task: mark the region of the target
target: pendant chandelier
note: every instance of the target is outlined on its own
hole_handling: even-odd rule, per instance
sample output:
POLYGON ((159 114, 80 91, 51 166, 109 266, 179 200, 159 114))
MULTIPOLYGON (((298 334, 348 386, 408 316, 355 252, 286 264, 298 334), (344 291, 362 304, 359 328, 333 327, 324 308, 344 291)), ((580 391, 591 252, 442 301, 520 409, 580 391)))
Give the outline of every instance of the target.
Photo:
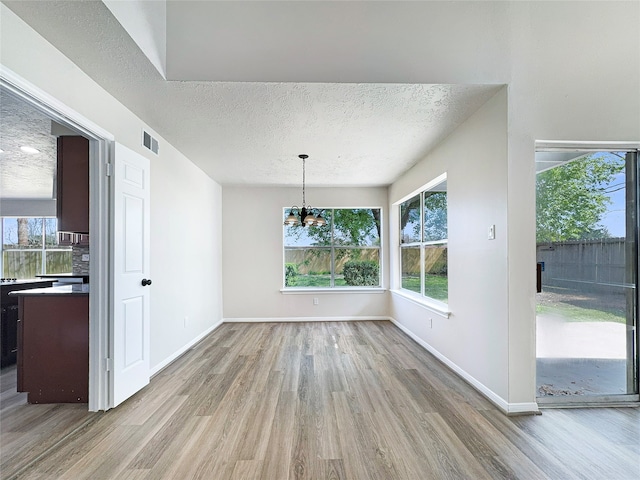
POLYGON ((326 220, 321 216, 321 211, 314 209, 310 206, 306 206, 305 191, 305 162, 308 157, 305 153, 297 156, 302 159, 303 165, 302 190, 302 209, 295 205, 290 208, 289 213, 284 223, 286 225, 291 226, 295 226, 302 224, 303 227, 308 226, 321 226, 326 225, 326 220))

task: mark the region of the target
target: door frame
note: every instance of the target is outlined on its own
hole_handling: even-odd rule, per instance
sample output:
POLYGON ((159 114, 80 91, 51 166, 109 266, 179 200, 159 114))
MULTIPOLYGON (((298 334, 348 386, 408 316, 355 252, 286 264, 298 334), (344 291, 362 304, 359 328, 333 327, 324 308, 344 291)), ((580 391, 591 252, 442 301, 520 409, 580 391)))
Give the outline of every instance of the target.
MULTIPOLYGON (((575 151, 586 152, 619 151, 636 151, 636 172, 640 171, 640 142, 594 141, 550 141, 540 140, 535 142, 535 152, 541 151, 554 152, 552 151, 565 152, 575 151)), ((536 401, 540 407, 577 407, 630 405, 635 406, 640 404, 640 392, 636 393, 617 395, 609 394, 592 396, 585 398, 576 398, 575 396, 546 398, 537 396, 537 390, 535 391, 536 401)), ((633 368, 635 373, 634 384, 640 388, 640 302, 638 298, 640 287, 640 238, 637 234, 640 230, 640 179, 636 179, 637 191, 635 204, 636 214, 636 245, 635 262, 637 271, 635 308, 636 321, 632 333, 635 344, 635 354, 633 360, 633 368)), ((537 334, 534 334, 534 343, 537 344, 537 334)), ((533 383, 537 385, 537 380, 533 383)))
POLYGON ((111 268, 110 245, 110 202, 111 194, 110 169, 114 138, 112 134, 4 66, 0 64, 0 87, 33 106, 60 124, 77 131, 90 140, 89 164, 90 220, 91 243, 90 258, 89 355, 89 394, 88 411, 108 410, 112 404, 109 396, 110 376, 108 359, 109 355, 109 327, 111 315, 112 293, 110 284, 111 268))

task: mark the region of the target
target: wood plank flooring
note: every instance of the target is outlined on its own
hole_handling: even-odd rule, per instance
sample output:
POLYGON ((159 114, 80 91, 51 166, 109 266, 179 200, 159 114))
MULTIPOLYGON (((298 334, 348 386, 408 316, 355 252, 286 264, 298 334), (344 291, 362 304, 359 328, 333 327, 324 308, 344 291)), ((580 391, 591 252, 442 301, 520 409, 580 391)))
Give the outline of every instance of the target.
POLYGON ((74 405, 22 405, 17 397, 3 393, 1 437, 2 457, 0 476, 4 479, 323 479, 593 479, 616 480, 640 478, 640 409, 624 408, 545 410, 542 416, 507 417, 389 322, 328 322, 312 323, 225 324, 151 380, 150 385, 113 411, 90 414, 74 405))

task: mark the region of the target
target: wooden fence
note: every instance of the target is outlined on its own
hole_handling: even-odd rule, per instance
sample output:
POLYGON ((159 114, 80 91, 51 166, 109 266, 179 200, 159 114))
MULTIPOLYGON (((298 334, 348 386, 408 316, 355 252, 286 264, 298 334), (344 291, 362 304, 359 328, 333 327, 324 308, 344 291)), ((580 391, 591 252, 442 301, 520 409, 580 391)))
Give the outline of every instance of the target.
POLYGON ((542 282, 543 290, 545 286, 558 287, 587 292, 608 293, 623 293, 633 282, 632 261, 626 261, 630 249, 623 237, 597 240, 573 241, 541 244, 537 244, 537 262, 543 262, 542 282))

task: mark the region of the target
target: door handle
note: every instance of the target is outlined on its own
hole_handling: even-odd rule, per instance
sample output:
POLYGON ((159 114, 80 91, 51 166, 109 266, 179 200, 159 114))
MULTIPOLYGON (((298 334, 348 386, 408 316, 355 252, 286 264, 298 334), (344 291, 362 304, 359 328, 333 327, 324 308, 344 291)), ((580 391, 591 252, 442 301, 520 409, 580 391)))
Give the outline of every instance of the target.
POLYGON ((151 279, 143 279, 141 283, 143 287, 146 286, 153 284, 151 279))

